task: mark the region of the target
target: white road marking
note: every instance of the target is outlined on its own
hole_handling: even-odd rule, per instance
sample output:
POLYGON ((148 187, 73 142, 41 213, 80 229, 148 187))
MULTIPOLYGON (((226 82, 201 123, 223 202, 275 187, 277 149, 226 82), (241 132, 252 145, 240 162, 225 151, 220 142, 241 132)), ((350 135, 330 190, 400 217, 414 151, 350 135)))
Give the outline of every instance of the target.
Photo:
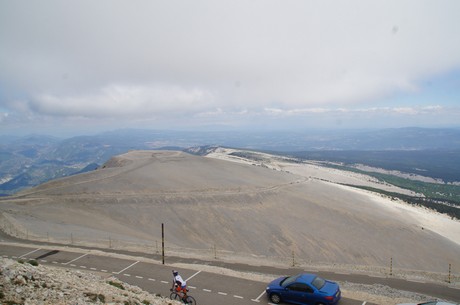
POLYGON ((197 275, 201 272, 201 270, 197 272, 188 278, 186 279, 186 283, 187 282, 191 279, 197 275))
POLYGON ((416 280, 411 279, 407 281, 418 283, 428 284, 426 283, 428 282, 420 280, 416 280))
POLYGON ((124 274, 124 276, 130 277, 132 275, 128 274, 124 274))
POLYGON ((252 301, 259 302, 260 302, 260 298, 267 292, 263 291, 256 299, 252 299, 252 301))
MULTIPOLYGON (((60 263, 64 265, 70 264, 70 266, 76 267, 76 265, 70 263, 75 261, 88 255, 89 253, 80 256, 70 261, 65 263, 60 263)), ((114 274, 119 274, 137 264, 140 261, 136 261, 124 269, 118 272, 111 272, 114 274)), ((255 299, 251 299, 251 301, 260 303, 260 300, 266 292, 264 291, 255 299)), ((18 257, 20 258, 24 257, 43 249, 39 248, 39 249, 34 250, 18 257)), ((185 280, 187 281, 193 278, 198 275, 202 271, 200 270, 185 280)), ((220 295, 227 296, 229 293, 219 291, 218 294, 220 295)), ((245 298, 239 295, 233 295, 234 298, 243 299, 245 298)), ((205 292, 212 292, 212 290, 208 289, 201 289, 205 292)), ((143 276, 136 276, 137 279, 143 279, 143 276)), ((86 269, 89 267, 84 266, 80 266, 80 268, 86 269)), ((148 278, 149 281, 157 281, 152 278, 148 278)), ((193 286, 189 286, 190 289, 197 289, 193 286)), ((59 263, 53 260, 52 264, 57 264, 59 263)), ((361 305, 366 305, 367 303, 365 300, 361 305)), ((164 281, 160 282, 167 284, 170 282, 164 281)), ((106 270, 102 269, 101 272, 109 272, 106 270)), ((42 262, 47 262, 47 260, 39 260, 42 262)), ((95 268, 88 268, 92 270, 98 270, 95 268)), ((126 276, 130 277, 130 274, 123 274, 126 276)), ((14 258, 18 258, 17 256, 11 256, 14 258)), ((9 257, 4 255, 3 255, 3 257, 9 257)), ((349 274, 347 273, 340 273, 343 274, 349 274)), ((268 304, 274 305, 269 302, 268 304)), ((418 281, 413 281, 416 282, 418 281)))
POLYGON ((68 262, 63 264, 64 265, 66 265, 75 261, 89 254, 87 253, 88 254, 84 254, 68 262))
POLYGON ((42 249, 40 248, 35 250, 34 250, 21 256, 18 257, 21 258, 22 258, 28 255, 38 251, 42 249))
POLYGON ((136 264, 140 262, 138 261, 136 261, 136 262, 132 264, 124 269, 118 272, 117 274, 121 274, 120 273, 125 271, 126 270, 130 268, 136 264))
POLYGON ((144 279, 143 278, 142 276, 136 276, 136 278, 140 279, 144 279))

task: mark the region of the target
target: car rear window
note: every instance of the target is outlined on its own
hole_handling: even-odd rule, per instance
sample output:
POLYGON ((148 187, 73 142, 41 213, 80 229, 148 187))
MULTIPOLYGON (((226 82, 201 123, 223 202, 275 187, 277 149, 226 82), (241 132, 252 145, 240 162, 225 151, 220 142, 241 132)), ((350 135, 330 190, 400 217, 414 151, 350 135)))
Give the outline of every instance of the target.
POLYGON ((292 277, 287 277, 280 283, 282 287, 286 287, 287 286, 296 280, 297 276, 290 276, 292 277))
POLYGON ((312 285, 316 287, 319 291, 325 284, 325 280, 324 279, 319 277, 314 277, 316 278, 312 281, 312 285))

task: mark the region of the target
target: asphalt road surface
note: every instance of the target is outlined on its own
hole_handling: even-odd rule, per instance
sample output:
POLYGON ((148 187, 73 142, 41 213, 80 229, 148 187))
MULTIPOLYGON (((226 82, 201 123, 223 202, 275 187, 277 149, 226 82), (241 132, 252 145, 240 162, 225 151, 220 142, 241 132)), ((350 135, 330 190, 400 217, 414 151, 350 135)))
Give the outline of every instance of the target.
MULTIPOLYGON (((71 247, 67 247, 65 251, 52 249, 49 244, 42 248, 37 244, 10 245, 5 243, 0 245, 0 255, 7 258, 16 259, 36 259, 40 264, 53 265, 100 273, 104 276, 113 276, 129 284, 137 286, 148 292, 165 296, 169 296, 172 283, 171 264, 180 262, 189 264, 221 266, 232 270, 284 275, 310 271, 296 268, 281 269, 268 267, 205 261, 172 257, 166 257, 164 266, 160 257, 150 254, 112 251, 121 254, 129 254, 133 259, 128 257, 120 258, 112 255, 96 254, 91 254, 89 250, 79 247, 78 251, 71 247), (135 260, 140 257, 154 258, 157 262, 146 262, 135 260)), ((194 297, 199 305, 213 305, 217 304, 234 305, 270 304, 265 292, 266 283, 197 270, 180 268, 181 275, 186 280, 190 290, 189 294, 194 297)), ((414 282, 391 278, 379 278, 362 275, 342 274, 327 272, 314 272, 325 278, 336 281, 345 281, 357 283, 386 285, 398 289, 422 293, 454 301, 460 301, 460 290, 443 285, 414 282)), ((371 304, 365 300, 358 300, 350 299, 343 295, 340 304, 346 305, 371 304)), ((0 241, 11 240, 11 237, 7 237, 0 233, 0 241)), ((64 246, 58 245, 60 249, 64 246)))

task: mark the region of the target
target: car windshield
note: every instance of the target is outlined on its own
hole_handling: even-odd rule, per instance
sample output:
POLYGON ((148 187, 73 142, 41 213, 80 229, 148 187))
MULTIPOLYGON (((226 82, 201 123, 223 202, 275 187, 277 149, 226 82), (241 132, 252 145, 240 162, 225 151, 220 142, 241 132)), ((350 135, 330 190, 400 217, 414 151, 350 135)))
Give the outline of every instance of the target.
POLYGON ((296 280, 298 276, 296 275, 294 276, 287 277, 279 284, 283 287, 285 287, 292 283, 296 280))
POLYGON ((314 277, 316 278, 312 281, 312 285, 318 289, 319 291, 325 284, 325 280, 323 278, 319 277, 314 277))

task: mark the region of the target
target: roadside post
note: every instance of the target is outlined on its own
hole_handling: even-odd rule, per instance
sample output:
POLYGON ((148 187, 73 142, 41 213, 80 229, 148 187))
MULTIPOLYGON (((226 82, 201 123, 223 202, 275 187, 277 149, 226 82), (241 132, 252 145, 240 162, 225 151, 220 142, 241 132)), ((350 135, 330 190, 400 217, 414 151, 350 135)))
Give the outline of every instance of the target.
POLYGON ((162 226, 162 263, 164 266, 165 262, 165 258, 164 243, 164 224, 163 222, 161 228, 162 226))
POLYGON ((448 283, 451 283, 451 265, 449 262, 449 266, 448 279, 448 283))
POLYGON ((391 256, 390 261, 390 276, 394 275, 393 274, 393 259, 391 256))

